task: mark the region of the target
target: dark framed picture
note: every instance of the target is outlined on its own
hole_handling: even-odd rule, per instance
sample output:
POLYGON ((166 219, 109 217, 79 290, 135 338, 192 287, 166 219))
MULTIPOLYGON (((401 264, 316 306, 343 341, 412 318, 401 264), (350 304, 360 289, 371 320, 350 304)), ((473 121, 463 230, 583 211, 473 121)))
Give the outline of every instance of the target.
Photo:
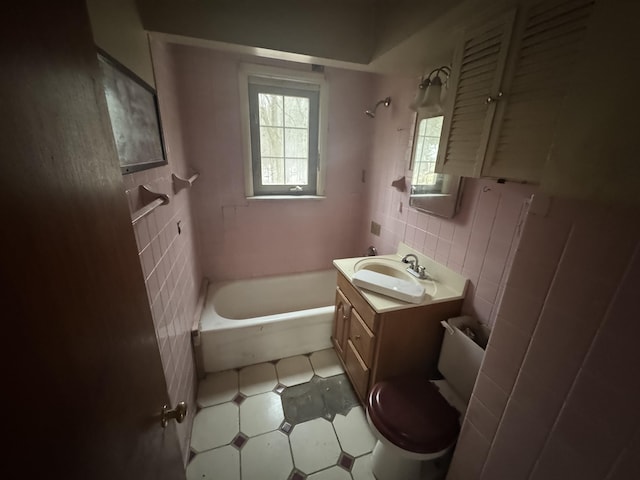
POLYGON ((156 92, 153 88, 132 72, 102 50, 98 49, 98 58, 103 77, 103 81, 108 110, 122 173, 126 174, 167 164, 165 148, 159 112, 156 92))

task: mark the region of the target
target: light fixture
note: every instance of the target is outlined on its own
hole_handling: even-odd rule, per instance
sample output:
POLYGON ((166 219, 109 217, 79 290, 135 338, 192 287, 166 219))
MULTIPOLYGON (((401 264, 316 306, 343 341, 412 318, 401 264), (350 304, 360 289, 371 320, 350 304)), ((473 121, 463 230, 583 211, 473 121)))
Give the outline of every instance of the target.
POLYGON ((417 111, 419 108, 424 98, 426 92, 427 84, 425 79, 421 77, 421 81, 418 86, 418 90, 413 100, 409 106, 411 110, 417 111))
POLYGON ((437 68, 430 72, 427 76, 422 78, 415 97, 410 106, 412 110, 417 111, 422 114, 428 114, 435 115, 443 113, 442 100, 442 93, 443 81, 441 77, 444 76, 444 86, 447 82, 451 71, 448 66, 443 66, 437 68))

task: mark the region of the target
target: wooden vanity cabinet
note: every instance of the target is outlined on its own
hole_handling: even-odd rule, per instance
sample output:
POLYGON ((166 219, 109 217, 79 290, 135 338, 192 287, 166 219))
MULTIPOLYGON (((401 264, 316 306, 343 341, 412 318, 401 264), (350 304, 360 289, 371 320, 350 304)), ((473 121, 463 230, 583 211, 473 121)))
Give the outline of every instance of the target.
POLYGON ((460 315, 462 300, 446 302, 423 306, 412 306, 407 303, 407 308, 385 313, 377 313, 344 275, 338 273, 336 296, 336 303, 332 339, 335 349, 356 392, 363 404, 372 386, 378 381, 398 375, 409 373, 429 375, 435 372, 444 330, 439 322, 460 315))

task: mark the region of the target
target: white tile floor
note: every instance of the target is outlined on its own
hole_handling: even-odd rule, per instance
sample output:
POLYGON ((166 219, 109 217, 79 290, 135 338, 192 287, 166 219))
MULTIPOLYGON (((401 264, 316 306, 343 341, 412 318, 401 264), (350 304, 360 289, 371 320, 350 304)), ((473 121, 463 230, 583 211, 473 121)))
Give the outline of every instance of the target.
POLYGON ((368 426, 363 408, 359 406, 353 407, 344 415, 337 413, 331 422, 321 416, 292 426, 286 420, 280 395, 286 388, 309 382, 315 376, 326 378, 344 374, 342 367, 333 350, 326 350, 303 355, 251 366, 240 369, 208 375, 200 384, 197 402, 201 409, 196 415, 190 447, 195 454, 187 467, 187 479, 250 480, 374 480, 370 465, 370 459, 375 440, 368 426))

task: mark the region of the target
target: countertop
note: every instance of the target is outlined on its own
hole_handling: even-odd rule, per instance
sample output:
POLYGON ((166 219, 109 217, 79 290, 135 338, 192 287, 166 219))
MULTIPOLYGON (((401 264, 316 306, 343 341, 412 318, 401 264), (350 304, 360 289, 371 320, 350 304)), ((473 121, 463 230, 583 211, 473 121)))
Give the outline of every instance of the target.
POLYGON ((425 266, 428 274, 433 280, 415 280, 424 286, 426 292, 424 300, 420 303, 410 303, 380 294, 353 285, 377 313, 383 313, 408 308, 424 306, 439 303, 464 299, 468 283, 467 279, 447 267, 401 243, 396 254, 347 258, 334 260, 333 265, 351 282, 356 269, 356 264, 364 260, 373 261, 380 260, 384 263, 395 265, 397 261, 397 267, 404 270, 407 265, 400 262, 404 255, 411 253, 417 256, 419 264, 425 266))

